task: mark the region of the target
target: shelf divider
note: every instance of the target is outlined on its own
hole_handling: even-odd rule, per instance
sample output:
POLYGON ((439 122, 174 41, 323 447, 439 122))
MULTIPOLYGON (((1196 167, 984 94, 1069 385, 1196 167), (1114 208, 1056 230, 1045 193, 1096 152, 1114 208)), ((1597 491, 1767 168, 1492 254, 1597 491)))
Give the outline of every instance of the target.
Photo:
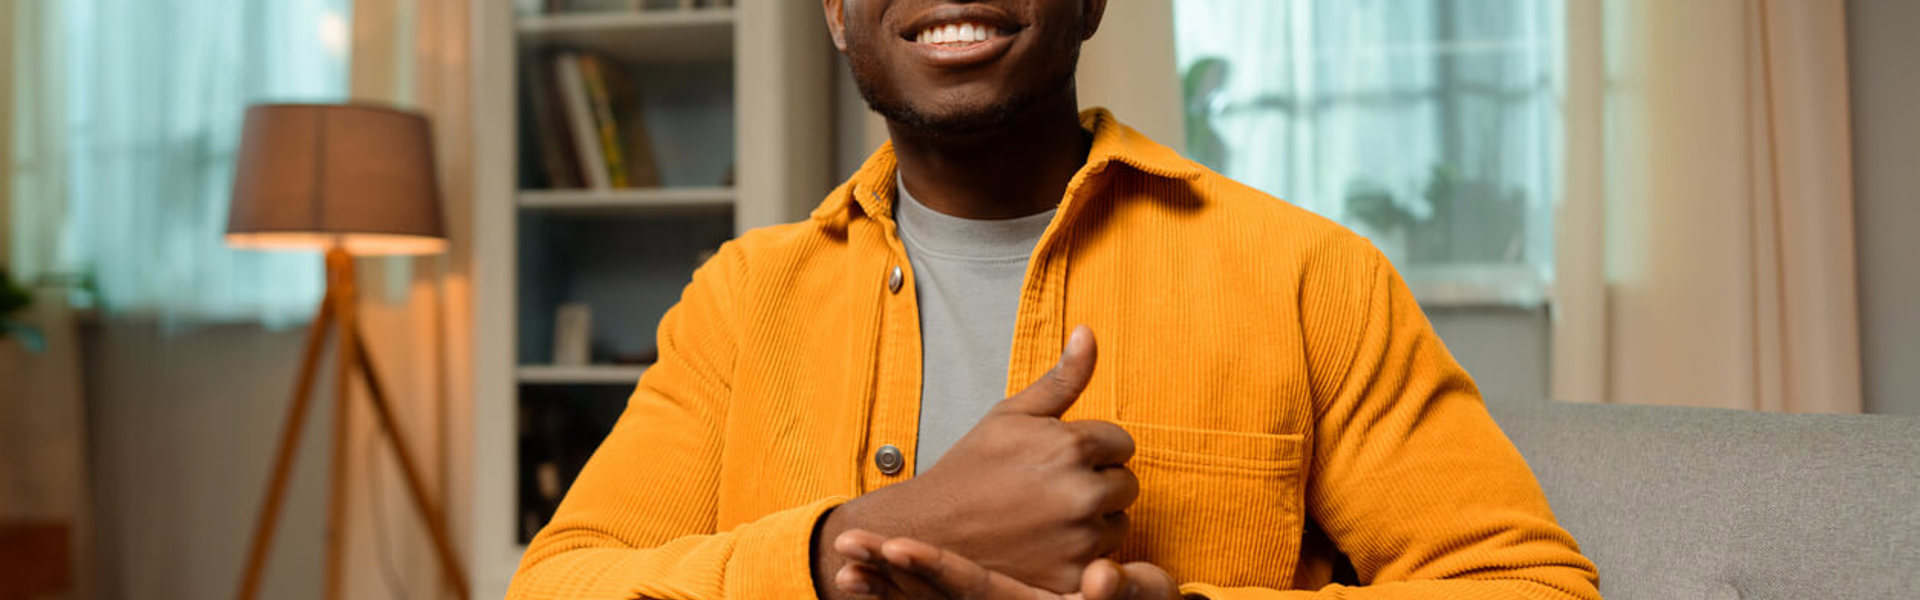
POLYGON ((520 384, 545 384, 578 385, 604 384, 625 385, 635 384, 648 368, 648 365, 590 364, 592 365, 522 365, 516 368, 516 377, 520 384))
POLYGON ((523 17, 515 28, 523 48, 562 48, 587 50, 603 53, 623 61, 665 63, 700 62, 725 62, 733 57, 736 16, 734 8, 708 8, 688 10, 619 11, 564 13, 523 17))
POLYGON ((691 187, 683 188, 667 187, 665 188, 608 189, 523 190, 519 193, 517 201, 520 208, 556 212, 605 213, 646 215, 709 212, 722 213, 733 208, 736 200, 736 190, 729 187, 691 187))

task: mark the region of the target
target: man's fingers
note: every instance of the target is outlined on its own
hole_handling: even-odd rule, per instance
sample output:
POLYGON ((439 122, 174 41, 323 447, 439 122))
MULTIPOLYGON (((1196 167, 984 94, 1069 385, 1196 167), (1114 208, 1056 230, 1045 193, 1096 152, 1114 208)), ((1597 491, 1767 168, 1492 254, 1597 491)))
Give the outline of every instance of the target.
POLYGON ((1108 514, 1127 510, 1139 498, 1140 486, 1136 475, 1124 467, 1108 467, 1097 471, 1093 474, 1102 480, 1101 484, 1106 491, 1098 510, 1099 514, 1108 514))
POLYGON ((1119 466, 1129 462, 1135 451, 1135 443, 1131 435, 1123 428, 1110 422, 1094 420, 1079 420, 1065 423, 1065 427, 1075 434, 1081 445, 1081 453, 1088 466, 1099 467, 1119 466))
POLYGON ((1097 356, 1097 347, 1092 330, 1084 325, 1075 328, 1066 344, 1058 364, 1028 387, 1002 403, 1008 408, 1024 414, 1058 418, 1072 406, 1086 386, 1093 373, 1097 356))
POLYGON ((873 564, 883 564, 884 560, 880 555, 881 548, 886 539, 879 535, 868 531, 857 529, 846 530, 835 538, 833 545, 835 552, 852 561, 863 562, 873 564))
POLYGON ((891 566, 924 579, 947 597, 955 599, 1056 600, 1057 596, 991 571, 964 557, 920 541, 908 538, 893 538, 883 545, 882 554, 891 566))
POLYGON ((875 565, 858 562, 850 562, 842 567, 834 576, 834 585, 844 593, 860 596, 892 597, 888 594, 889 586, 886 578, 875 565))
POLYGON ((1162 600, 1179 597, 1178 586, 1165 571, 1150 563, 1136 562, 1120 565, 1109 559, 1097 559, 1083 573, 1081 585, 1081 600, 1162 600))
POLYGON ((1179 586, 1167 572, 1154 564, 1143 562, 1132 562, 1121 567, 1121 571, 1127 583, 1125 587, 1130 595, 1125 595, 1120 598, 1132 600, 1156 600, 1179 597, 1179 586))
POLYGON ((1080 591, 1085 600, 1125 600, 1129 596, 1123 595, 1127 583, 1119 565, 1112 560, 1103 558, 1096 560, 1085 569, 1082 576, 1080 591))
POLYGON ((1130 516, 1124 512, 1114 512, 1102 516, 1104 524, 1097 549, 1098 555, 1108 555, 1119 550, 1130 530, 1130 516))

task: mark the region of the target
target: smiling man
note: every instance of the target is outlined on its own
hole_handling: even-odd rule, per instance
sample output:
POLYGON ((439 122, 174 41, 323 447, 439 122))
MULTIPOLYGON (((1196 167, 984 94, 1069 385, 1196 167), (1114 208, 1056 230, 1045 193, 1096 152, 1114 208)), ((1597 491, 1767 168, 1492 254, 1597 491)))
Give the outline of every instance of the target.
POLYGON ((1488 416, 1474 385, 1446 351, 1394 270, 1366 241, 1334 224, 1209 171, 1129 129, 1102 110, 1079 112, 1073 81, 1080 45, 1098 30, 1105 0, 824 0, 827 24, 869 104, 887 120, 892 139, 803 222, 754 231, 729 244, 699 272, 658 330, 660 357, 550 523, 530 545, 510 595, 517 598, 1181 598, 1598 598, 1594 568, 1554 519, 1526 464, 1488 416))

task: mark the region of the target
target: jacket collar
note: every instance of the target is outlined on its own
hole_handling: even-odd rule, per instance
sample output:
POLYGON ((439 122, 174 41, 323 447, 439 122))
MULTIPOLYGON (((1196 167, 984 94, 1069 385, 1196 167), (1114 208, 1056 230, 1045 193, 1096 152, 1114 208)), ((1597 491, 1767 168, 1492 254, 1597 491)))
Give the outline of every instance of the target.
MULTIPOLYGON (((1143 173, 1168 179, 1191 180, 1205 173, 1204 168, 1118 121, 1105 108, 1092 108, 1080 113, 1082 126, 1094 134, 1086 165, 1081 170, 1093 173, 1101 173, 1113 163, 1120 163, 1143 173)), ((850 210, 857 206, 864 214, 891 218, 896 192, 897 159, 890 141, 881 146, 848 181, 832 192, 812 214, 813 219, 833 221, 852 216, 850 210)))

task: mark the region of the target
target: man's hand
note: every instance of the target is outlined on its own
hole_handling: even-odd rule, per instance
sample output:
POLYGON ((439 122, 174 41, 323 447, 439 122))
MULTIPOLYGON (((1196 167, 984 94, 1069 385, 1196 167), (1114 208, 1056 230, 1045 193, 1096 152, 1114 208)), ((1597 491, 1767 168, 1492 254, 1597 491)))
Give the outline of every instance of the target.
POLYGON ((1062 594, 1079 589, 1086 565, 1116 549, 1129 529, 1125 512, 1140 492, 1137 479, 1124 465, 1135 451, 1132 437, 1115 424, 1099 421, 1062 422, 1059 418, 1076 401, 1093 373, 1097 350, 1091 330, 1083 326, 1073 331, 1058 365, 1022 392, 1000 402, 936 464, 914 479, 869 493, 830 512, 819 528, 814 555, 817 582, 834 575, 842 561, 829 546, 843 531, 861 529, 895 537, 910 537, 965 556, 983 568, 1062 594))
POLYGON ((1028 585, 1003 574, 991 571, 960 555, 911 538, 887 539, 866 531, 851 530, 834 539, 833 550, 849 560, 835 576, 833 584, 847 594, 901 600, 1179 600, 1178 586, 1164 570, 1143 561, 1120 565, 1109 559, 1097 559, 1079 574, 1079 592, 1063 595, 1028 585))

